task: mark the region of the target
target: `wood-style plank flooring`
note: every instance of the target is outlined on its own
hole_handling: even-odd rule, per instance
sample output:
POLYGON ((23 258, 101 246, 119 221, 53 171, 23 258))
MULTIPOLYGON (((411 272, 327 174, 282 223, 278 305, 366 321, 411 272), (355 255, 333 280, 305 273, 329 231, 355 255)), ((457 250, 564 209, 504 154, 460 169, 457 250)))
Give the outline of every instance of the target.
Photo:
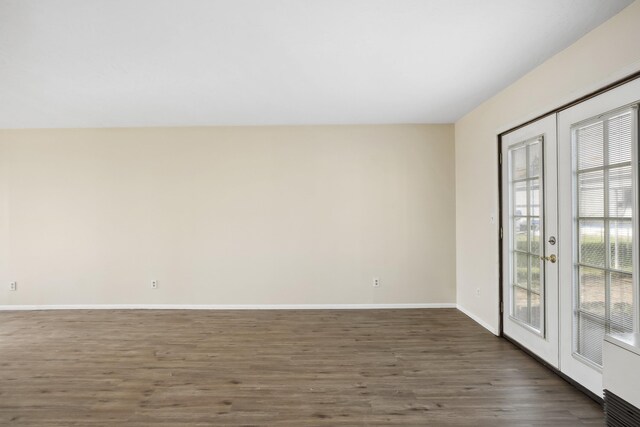
POLYGON ((208 426, 213 425, 322 426, 561 426, 604 425, 601 407, 505 340, 495 337, 456 309, 419 309, 415 310, 196 311, 126 310, 0 312, 0 425, 49 426, 208 426))

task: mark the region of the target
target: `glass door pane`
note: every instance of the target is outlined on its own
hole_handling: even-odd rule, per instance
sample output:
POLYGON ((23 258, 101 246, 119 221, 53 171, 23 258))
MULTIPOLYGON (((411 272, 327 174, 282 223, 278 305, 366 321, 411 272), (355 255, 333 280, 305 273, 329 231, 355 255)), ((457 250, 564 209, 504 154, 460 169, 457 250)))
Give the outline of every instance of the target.
POLYGON ((575 262, 573 344, 574 354, 597 366, 602 365, 602 347, 604 335, 611 332, 633 332, 633 282, 632 278, 633 214, 634 205, 632 168, 634 109, 627 108, 579 123, 571 128, 576 155, 575 188, 577 210, 576 214, 577 258, 575 262))
POLYGON ((509 257, 511 266, 510 307, 510 317, 543 335, 544 332, 544 305, 543 266, 541 257, 542 213, 543 187, 542 183, 543 137, 537 137, 512 146, 508 148, 509 175, 508 179, 511 196, 509 200, 511 248, 509 257))

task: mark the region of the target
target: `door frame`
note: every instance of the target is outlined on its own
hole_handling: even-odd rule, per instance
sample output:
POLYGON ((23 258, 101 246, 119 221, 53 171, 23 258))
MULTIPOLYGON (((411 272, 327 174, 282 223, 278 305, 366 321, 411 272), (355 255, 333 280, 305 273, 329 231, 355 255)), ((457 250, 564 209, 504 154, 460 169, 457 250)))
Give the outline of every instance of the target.
POLYGON ((602 396, 597 395, 543 360, 533 353, 508 337, 504 335, 503 315, 505 294, 503 296, 503 265, 505 261, 503 258, 503 228, 506 224, 503 224, 504 196, 502 193, 502 159, 503 155, 502 148, 502 142, 503 135, 507 134, 526 126, 552 114, 557 114, 564 110, 630 82, 640 78, 640 70, 638 70, 588 93, 572 101, 563 104, 555 108, 538 115, 525 122, 498 133, 496 138, 497 150, 497 160, 496 164, 497 170, 498 204, 498 228, 497 232, 498 248, 498 293, 499 297, 498 306, 498 315, 499 323, 498 328, 499 336, 511 342, 542 364, 546 366, 559 376, 597 402, 603 404, 602 396))

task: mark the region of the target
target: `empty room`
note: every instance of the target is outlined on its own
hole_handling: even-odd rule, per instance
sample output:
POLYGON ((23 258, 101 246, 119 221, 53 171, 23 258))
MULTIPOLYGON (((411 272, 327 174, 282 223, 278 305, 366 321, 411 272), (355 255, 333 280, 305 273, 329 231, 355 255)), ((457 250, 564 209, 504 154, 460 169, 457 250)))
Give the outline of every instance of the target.
POLYGON ((640 426, 640 173, 640 0, 0 0, 0 425, 5 426, 640 426))

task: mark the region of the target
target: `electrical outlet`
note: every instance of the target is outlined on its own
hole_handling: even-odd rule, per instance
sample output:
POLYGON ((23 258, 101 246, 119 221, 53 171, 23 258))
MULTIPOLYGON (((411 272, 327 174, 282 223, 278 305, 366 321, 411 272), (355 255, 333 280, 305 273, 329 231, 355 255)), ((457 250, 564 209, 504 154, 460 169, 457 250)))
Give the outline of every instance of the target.
POLYGON ((158 281, 156 280, 152 280, 151 283, 151 288, 153 289, 157 289, 158 287, 158 281))
POLYGON ((9 286, 9 290, 12 291, 16 291, 17 289, 17 282, 13 281, 15 282, 10 282, 9 286))
POLYGON ((476 288, 476 296, 480 296, 481 291, 480 288, 476 288))
POLYGON ((380 279, 376 277, 372 279, 374 280, 373 281, 372 283, 373 287, 379 287, 380 285, 380 279))

